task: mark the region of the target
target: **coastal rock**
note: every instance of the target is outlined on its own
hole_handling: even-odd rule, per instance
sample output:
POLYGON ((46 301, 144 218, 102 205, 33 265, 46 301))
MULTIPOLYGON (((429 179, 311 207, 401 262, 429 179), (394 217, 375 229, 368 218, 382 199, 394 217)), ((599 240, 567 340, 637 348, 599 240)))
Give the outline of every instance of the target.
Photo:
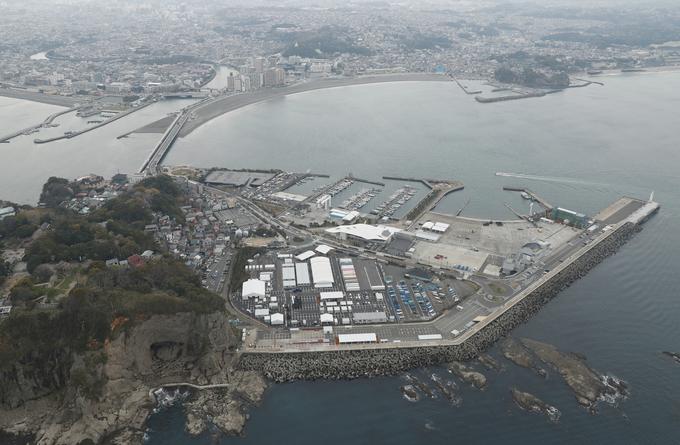
POLYGON ((662 354, 667 356, 673 359, 677 362, 680 363, 680 353, 676 352, 663 351, 662 354))
POLYGON ((512 387, 511 392, 513 399, 518 406, 526 411, 545 414, 551 422, 557 422, 561 414, 559 410, 553 406, 547 404, 535 396, 527 392, 520 391, 512 387))
POLYGON ((407 400, 411 402, 415 402, 419 400, 419 396, 414 386, 409 384, 410 385, 404 385, 400 387, 400 389, 404 397, 407 400))
POLYGON ((486 385, 487 381, 486 377, 482 374, 476 371, 471 370, 460 362, 452 361, 454 362, 449 363, 448 369, 455 375, 462 379, 464 381, 471 384, 475 387, 479 389, 483 389, 486 385))
POLYGON ((480 354, 477 358, 480 364, 481 364, 489 370, 494 370, 498 371, 502 370, 502 366, 496 359, 491 356, 487 354, 480 354))
POLYGON ((173 315, 154 316, 120 332, 118 336, 107 343, 104 349, 105 359, 99 364, 97 373, 101 378, 98 397, 85 397, 79 388, 71 384, 67 376, 83 364, 83 357, 65 351, 56 351, 53 359, 26 364, 19 361, 11 371, 16 379, 0 380, 0 394, 6 395, 0 401, 0 430, 17 434, 35 434, 35 445, 67 445, 83 443, 141 443, 145 420, 154 403, 149 397, 151 389, 164 383, 190 380, 192 375, 200 375, 203 380, 213 382, 226 381, 233 358, 231 349, 239 339, 232 333, 226 316, 222 313, 203 315, 181 313, 173 315))
POLYGON ((426 397, 434 399, 435 395, 429 386, 411 374, 406 374, 406 378, 412 385, 423 393, 426 397))
POLYGON ((543 377, 547 377, 547 371, 543 368, 539 366, 530 351, 525 348, 520 342, 512 338, 509 338, 501 343, 501 350, 505 358, 517 365, 524 368, 531 369, 539 375, 543 377))
POLYGON ((456 406, 458 406, 462 403, 462 399, 457 393, 458 388, 454 381, 445 381, 439 376, 435 374, 431 374, 431 378, 437 388, 446 399, 456 406))
POLYGON ((539 359, 555 368, 574 393, 576 398, 579 403, 594 412, 598 401, 606 401, 613 404, 619 399, 626 396, 628 392, 625 382, 610 376, 602 376, 587 366, 583 357, 574 354, 562 352, 552 345, 524 338, 520 341, 536 355, 539 359))
POLYGON ((226 388, 220 388, 197 390, 191 398, 184 405, 187 415, 186 430, 195 436, 202 433, 212 424, 224 434, 231 435, 238 435, 242 434, 247 418, 246 411, 249 406, 260 403, 267 385, 263 377, 259 373, 238 371, 230 375, 229 384, 226 388))

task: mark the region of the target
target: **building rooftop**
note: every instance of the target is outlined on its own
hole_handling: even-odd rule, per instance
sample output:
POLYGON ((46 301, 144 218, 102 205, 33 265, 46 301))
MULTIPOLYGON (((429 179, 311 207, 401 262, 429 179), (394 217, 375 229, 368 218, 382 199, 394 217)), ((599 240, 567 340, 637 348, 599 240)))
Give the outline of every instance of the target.
POLYGON ((388 241, 394 233, 400 232, 403 230, 393 227, 381 225, 357 224, 352 225, 347 225, 326 229, 326 232, 337 234, 344 234, 365 240, 366 241, 388 241))

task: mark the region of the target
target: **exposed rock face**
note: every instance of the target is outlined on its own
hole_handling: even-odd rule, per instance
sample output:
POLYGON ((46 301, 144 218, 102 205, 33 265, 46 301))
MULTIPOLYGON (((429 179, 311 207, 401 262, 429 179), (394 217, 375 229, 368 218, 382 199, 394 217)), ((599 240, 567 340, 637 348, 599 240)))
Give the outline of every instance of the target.
POLYGON ((543 368, 539 366, 530 351, 529 351, 518 341, 512 338, 507 338, 501 345, 501 350, 505 358, 521 367, 534 370, 539 375, 543 377, 547 377, 547 371, 543 368))
POLYGON ((68 378, 68 373, 73 361, 69 352, 64 350, 57 350, 41 356, 32 351, 8 369, 0 372, 0 407, 16 408, 22 405, 24 401, 36 399, 52 393, 65 385, 68 378))
POLYGON ((453 361, 449 364, 448 368, 452 373, 460 378, 464 381, 471 384, 475 387, 479 389, 483 389, 486 385, 487 381, 486 377, 482 374, 476 371, 470 369, 461 363, 453 361))
POLYGON ((98 365, 98 372, 102 377, 101 395, 95 400, 87 397, 69 381, 69 376, 77 366, 82 366, 82 357, 62 351, 38 370, 22 362, 17 364, 12 372, 15 378, 0 380, 1 391, 0 430, 16 433, 35 433, 35 443, 41 445, 67 445, 84 443, 98 443, 105 439, 110 443, 141 443, 142 428, 153 401, 148 396, 151 388, 163 383, 188 381, 199 384, 226 380, 233 355, 230 350, 238 339, 232 334, 226 317, 221 313, 205 315, 184 313, 168 316, 154 316, 122 332, 105 346, 106 363, 98 365))
POLYGON ((614 402, 618 399, 627 395, 627 385, 623 382, 612 377, 600 375, 586 365, 584 358, 575 354, 561 352, 551 345, 533 340, 527 339, 521 339, 522 343, 534 353, 540 360, 552 366, 557 370, 574 393, 578 402, 593 411, 597 402, 604 400, 614 402))
POLYGON ((234 385, 223 389, 197 391, 191 399, 184 404, 187 414, 187 422, 186 429, 190 434, 197 435, 203 433, 209 424, 214 425, 225 434, 236 435, 242 434, 247 418, 246 410, 249 405, 256 405, 261 402, 267 383, 260 374, 253 372, 237 372, 230 376, 229 382, 234 385))
POLYGON ((514 401, 519 407, 527 411, 544 414, 553 422, 557 422, 561 414, 559 410, 553 406, 547 404, 535 396, 527 392, 522 392, 512 387, 511 392, 514 401))

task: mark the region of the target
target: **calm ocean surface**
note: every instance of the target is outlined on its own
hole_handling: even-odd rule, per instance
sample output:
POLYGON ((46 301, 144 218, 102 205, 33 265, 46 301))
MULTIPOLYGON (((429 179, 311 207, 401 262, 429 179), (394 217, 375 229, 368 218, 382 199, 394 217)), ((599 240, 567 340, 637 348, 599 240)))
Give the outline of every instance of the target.
MULTIPOLYGON (((399 83, 348 87, 305 93, 251 106, 215 119, 177 143, 165 162, 169 164, 283 169, 375 178, 387 175, 461 179, 467 188, 441 204, 438 210, 454 212, 470 199, 464 215, 499 218, 512 216, 502 204, 522 205, 515 195, 501 190, 503 185, 525 185, 554 204, 592 214, 623 194, 646 198, 653 189, 662 208, 638 236, 551 302, 512 335, 549 342, 563 349, 585 354, 592 368, 618 376, 629 383, 632 395, 617 408, 602 406, 600 414, 593 416, 578 406, 571 392, 553 371, 547 381, 507 362, 504 372, 483 371, 490 381, 485 391, 462 388, 463 406, 455 407, 440 399, 408 403, 398 390, 404 381, 397 377, 345 382, 310 382, 276 385, 269 389, 262 405, 252 409, 245 437, 221 439, 220 444, 410 444, 480 444, 498 442, 525 444, 568 443, 591 444, 680 444, 680 365, 660 355, 661 350, 680 351, 680 137, 680 72, 602 77, 605 87, 591 86, 536 99, 480 105, 451 83, 399 83), (563 411, 560 423, 550 424, 545 417, 520 411, 513 403, 508 390, 512 387, 531 392, 563 411), (532 179, 494 176, 497 171, 527 174, 532 179)), ((63 144, 32 145, 32 135, 0 146, 0 196, 24 202, 34 202, 44 179, 50 175, 75 176, 92 172, 103 174, 137 169, 157 135, 140 135, 116 141, 115 136, 136 126, 122 118, 119 127, 97 131, 63 144)), ((210 444, 210 436, 193 438, 184 433, 180 406, 150 418, 150 444, 210 444)), ((56 108, 0 98, 0 122, 13 122, 11 130, 33 123, 35 108, 40 116, 56 108)), ((178 105, 159 104, 158 108, 138 117, 139 122, 163 116, 178 105)), ((444 370, 415 371, 425 379, 432 371, 444 376, 444 370)), ((501 360, 497 347, 489 352, 501 360)))

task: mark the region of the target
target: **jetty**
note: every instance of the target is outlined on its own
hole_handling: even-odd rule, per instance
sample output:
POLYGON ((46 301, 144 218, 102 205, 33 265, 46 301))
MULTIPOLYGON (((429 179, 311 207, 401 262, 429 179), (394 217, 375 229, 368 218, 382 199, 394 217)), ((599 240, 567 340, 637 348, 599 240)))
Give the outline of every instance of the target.
POLYGON ((147 102, 147 103, 123 112, 119 113, 114 116, 99 123, 78 131, 70 132, 55 137, 43 139, 35 139, 33 143, 42 144, 64 139, 70 139, 102 127, 118 120, 142 109, 156 102, 147 102))
POLYGON ((58 117, 78 110, 78 108, 70 108, 52 114, 39 124, 34 125, 12 133, 4 136, 0 136, 0 143, 7 143, 12 139, 19 136, 29 134, 37 131, 41 128, 47 127, 51 125, 54 120, 58 117))
POLYGON ((525 193, 531 197, 531 200, 537 202, 547 210, 553 210, 554 206, 534 192, 529 189, 521 187, 504 186, 502 190, 508 191, 521 192, 525 193))

